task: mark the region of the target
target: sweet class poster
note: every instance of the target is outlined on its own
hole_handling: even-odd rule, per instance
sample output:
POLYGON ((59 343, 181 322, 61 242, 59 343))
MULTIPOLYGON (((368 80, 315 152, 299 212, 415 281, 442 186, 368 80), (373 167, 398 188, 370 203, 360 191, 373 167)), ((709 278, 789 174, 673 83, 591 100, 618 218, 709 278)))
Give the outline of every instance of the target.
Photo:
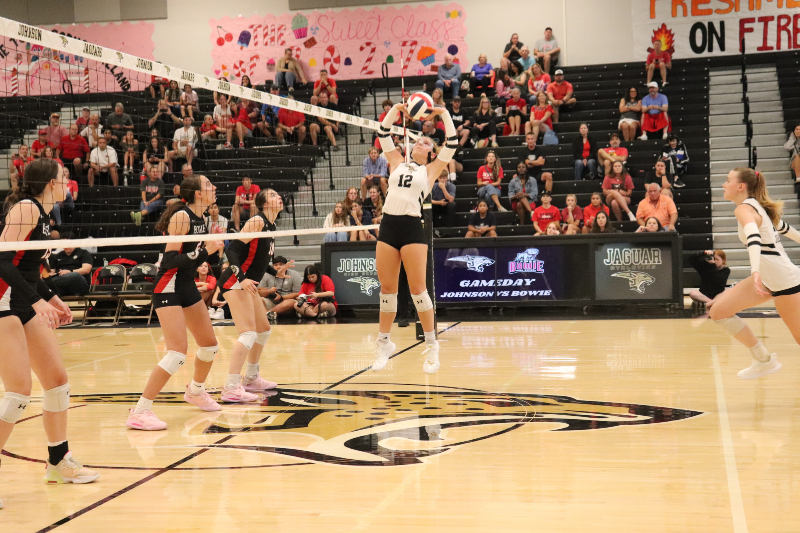
POLYGON ((309 81, 317 79, 319 70, 325 68, 334 79, 357 79, 381 77, 381 64, 387 63, 390 76, 399 76, 403 65, 407 76, 434 74, 448 52, 463 66, 467 59, 465 17, 464 7, 456 3, 444 3, 433 5, 414 5, 382 8, 298 11, 275 15, 210 19, 214 75, 236 83, 246 74, 254 85, 274 79, 277 61, 287 48, 293 48, 295 58, 299 57, 309 81))

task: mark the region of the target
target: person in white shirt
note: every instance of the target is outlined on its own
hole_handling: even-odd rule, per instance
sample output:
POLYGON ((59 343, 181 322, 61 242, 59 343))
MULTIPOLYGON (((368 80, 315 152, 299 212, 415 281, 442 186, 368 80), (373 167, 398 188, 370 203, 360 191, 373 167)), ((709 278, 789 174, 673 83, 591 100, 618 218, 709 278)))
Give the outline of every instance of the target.
POLYGON ((90 115, 88 124, 80 133, 81 136, 85 137, 90 148, 94 148, 97 147, 97 141, 104 136, 102 132, 103 128, 102 124, 100 124, 99 115, 95 114, 90 115))
POLYGON ((213 117, 219 131, 221 129, 225 131, 227 140, 225 144, 226 148, 231 148, 230 141, 232 134, 233 124, 233 120, 231 109, 228 103, 226 95, 220 94, 218 97, 218 102, 213 111, 213 117))
POLYGON ((118 175, 117 171, 118 161, 116 150, 108 147, 105 137, 101 137, 97 142, 97 147, 91 151, 89 160, 90 164, 88 175, 89 186, 94 186, 95 178, 99 176, 110 176, 111 181, 114 186, 118 186, 118 175))
POLYGON ((195 155, 195 148, 198 138, 196 130, 192 125, 192 120, 188 115, 183 118, 183 127, 176 130, 173 137, 173 149, 176 153, 176 157, 186 159, 187 163, 191 164, 193 156, 195 155))

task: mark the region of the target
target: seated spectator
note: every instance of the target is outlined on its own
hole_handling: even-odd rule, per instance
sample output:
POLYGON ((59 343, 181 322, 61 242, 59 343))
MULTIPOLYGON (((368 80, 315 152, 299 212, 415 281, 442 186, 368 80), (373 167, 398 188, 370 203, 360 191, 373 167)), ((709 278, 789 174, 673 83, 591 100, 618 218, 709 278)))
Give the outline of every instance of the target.
POLYGON ((75 202, 78 198, 78 182, 75 180, 70 178, 68 169, 64 167, 63 171, 67 180, 67 192, 64 201, 54 203, 51 213, 52 217, 55 222, 56 226, 61 226, 63 220, 63 216, 72 212, 75 207, 75 202))
POLYGON ((545 190, 540 197, 541 205, 535 208, 532 213, 531 218, 533 225, 534 235, 540 235, 544 234, 548 224, 552 221, 560 225, 561 219, 561 213, 559 209, 551 204, 552 200, 551 194, 545 190))
POLYGON ((134 125, 130 115, 124 113, 124 107, 122 103, 119 102, 115 104, 114 112, 110 114, 106 117, 105 126, 106 129, 111 130, 111 135, 117 143, 124 135, 125 131, 129 130, 134 131, 134 125))
POLYGON ((134 170, 134 165, 138 156, 138 141, 131 130, 125 132, 125 135, 120 142, 120 146, 123 153, 123 171, 124 175, 131 175, 134 170))
MULTIPOLYGON (((239 148, 245 148, 244 139, 253 136, 253 118, 259 114, 258 108, 254 109, 251 105, 251 101, 243 98, 231 108, 233 116, 233 127, 230 131, 232 135, 235 130, 239 148)), ((228 145, 232 141, 228 139, 228 145)))
POLYGON ((220 214, 220 210, 218 205, 216 202, 207 207, 207 214, 204 218, 209 234, 224 233, 228 233, 229 220, 220 214))
POLYGON ((251 80, 249 76, 245 74, 241 76, 240 85, 243 87, 249 88, 253 88, 251 80))
POLYGON ((471 84, 471 90, 469 96, 486 94, 488 95, 493 81, 492 76, 493 69, 492 65, 488 63, 486 54, 480 54, 478 57, 478 63, 474 64, 470 72, 471 84))
POLYGON ((574 91, 572 84, 564 79, 564 73, 562 69, 556 69, 555 74, 554 81, 548 85, 546 92, 550 103, 553 108, 553 123, 558 123, 559 119, 559 114, 562 109, 568 110, 573 108, 577 100, 573 95, 574 91))
POLYGON ((180 183, 175 183, 172 188, 172 196, 166 200, 165 204, 168 206, 176 202, 182 201, 180 195, 180 183))
POLYGON ((211 273, 209 263, 204 261, 197 267, 194 281, 197 289, 200 294, 202 299, 206 306, 211 312, 211 304, 213 296, 217 286, 217 279, 211 273))
POLYGON ((94 186, 96 179, 103 179, 110 178, 111 183, 116 187, 118 183, 117 165, 118 166, 117 154, 114 149, 107 146, 107 142, 105 137, 98 140, 98 146, 91 151, 89 158, 90 167, 88 173, 88 180, 89 186, 94 186))
POLYGON ((597 162, 594 157, 597 152, 597 147, 595 141, 589 134, 589 129, 587 123, 581 123, 579 127, 579 136, 573 142, 574 172, 574 179, 577 181, 583 180, 586 173, 588 179, 595 179, 597 176, 597 162))
POLYGON ((180 179, 182 180, 183 179, 194 175, 193 169, 191 163, 184 163, 181 167, 181 174, 180 179))
MULTIPOLYGON (((379 187, 373 185, 369 190, 368 197, 363 199, 362 206, 364 213, 364 220, 369 220, 364 224, 380 224, 382 219, 383 201, 379 187)), ((376 237, 378 237, 379 229, 374 229, 369 232, 376 237)), ((434 184, 434 190, 436 187, 434 184)))
POLYGON ((329 100, 332 104, 337 105, 339 100, 337 92, 337 86, 335 80, 329 77, 327 69, 321 69, 319 72, 320 79, 314 82, 313 93, 314 96, 318 96, 323 92, 327 94, 329 100))
POLYGON ((509 67, 508 74, 513 81, 512 92, 514 88, 519 89, 522 97, 527 98, 527 93, 528 73, 517 60, 509 63, 509 67))
POLYGON ((335 299, 335 285, 329 276, 321 274, 317 265, 308 265, 305 269, 300 292, 296 300, 295 309, 298 317, 315 318, 326 318, 335 316, 338 306, 335 299))
POLYGON ((484 200, 480 200, 475 211, 470 216, 468 223, 468 230, 465 235, 465 238, 492 237, 497 237, 496 228, 496 216, 488 210, 488 203, 484 200))
POLYGON ((470 120, 471 126, 471 134, 477 148, 482 148, 491 144, 492 147, 497 147, 496 136, 497 136, 496 117, 494 110, 492 109, 490 100, 486 97, 481 97, 479 106, 476 112, 470 120))
POLYGON ((91 111, 89 107, 83 107, 81 110, 81 115, 76 119, 74 123, 78 126, 79 132, 88 125, 91 111))
POLYGON ((789 153, 790 163, 790 167, 793 172, 793 176, 796 184, 800 184, 800 123, 788 134, 787 140, 784 145, 784 147, 789 153))
MULTIPOLYGON (((258 115, 256 125, 262 136, 268 138, 274 135, 274 132, 278 123, 278 113, 281 108, 265 103, 261 105, 259 117, 258 115)), ((271 86, 271 94, 278 95, 278 90, 277 86, 271 86)))
POLYGON ((559 222, 556 221, 552 221, 547 224, 545 231, 545 235, 550 236, 557 236, 562 234, 561 230, 561 226, 559 222))
POLYGON ((433 103, 433 107, 442 107, 446 109, 447 105, 444 99, 444 93, 442 88, 436 86, 431 94, 431 98, 433 103))
POLYGON ((664 230, 667 231, 675 230, 675 224, 678 218, 677 209, 673 200, 668 196, 661 194, 661 186, 657 183, 652 182, 647 184, 646 189, 646 196, 638 205, 636 215, 636 219, 640 226, 644 226, 647 218, 651 216, 657 218, 664 230))
POLYGON ((440 148, 444 145, 445 137, 444 131, 435 127, 433 120, 425 120, 422 124, 421 130, 423 135, 429 137, 435 142, 436 148, 440 148))
POLYGON ((200 127, 200 131, 201 139, 204 141, 216 139, 219 133, 225 133, 225 129, 217 126, 213 119, 212 115, 206 114, 200 127))
POLYGON ((183 117, 181 106, 181 93, 177 81, 171 80, 165 94, 164 98, 172 113, 177 116, 183 117))
POLYGON ((662 41, 655 37, 652 41, 652 47, 648 49, 648 55, 646 59, 647 78, 645 82, 649 85, 651 83, 656 68, 658 68, 662 79, 662 88, 667 86, 667 70, 671 68, 671 55, 668 51, 663 49, 662 41))
POLYGON ((374 146, 369 149, 368 155, 364 160, 362 164, 362 176, 360 185, 362 198, 366 199, 368 190, 372 185, 380 187, 383 195, 385 195, 388 187, 388 165, 386 160, 374 146))
POLYGON ((521 96, 520 90, 519 86, 515 86, 511 92, 511 98, 507 100, 505 105, 507 122, 510 129, 509 135, 522 135, 522 123, 527 121, 527 103, 521 96))
POLYGON ((657 82, 650 82, 648 85, 648 94, 643 98, 641 103, 642 111, 641 124, 642 134, 638 139, 643 140, 648 140, 648 133, 652 133, 656 134, 663 129, 662 138, 667 140, 669 127, 668 106, 668 100, 665 94, 659 93, 657 82))
POLYGON ((530 177, 528 167, 525 161, 520 161, 517 165, 517 171, 509 182, 508 195, 511 205, 512 211, 516 212, 518 216, 520 225, 531 219, 532 210, 538 197, 538 188, 536 179, 530 177))
POLYGON ((276 61, 276 73, 274 82, 280 89, 287 89, 291 92, 293 92, 298 80, 303 84, 307 83, 302 66, 297 59, 293 57, 293 52, 292 48, 285 48, 283 56, 276 61))
POLYGON ((618 231, 613 223, 609 220, 608 216, 604 211, 600 211, 595 215, 594 222, 591 228, 590 233, 617 233, 618 231))
POLYGON ((455 225, 456 206, 455 202, 456 192, 456 186, 448 180, 448 171, 443 169, 432 189, 431 194, 431 199, 433 219, 434 226, 445 226, 450 227, 455 225))
POLYGON ((517 33, 513 33, 510 38, 510 42, 505 45, 502 57, 501 58, 501 69, 508 71, 510 62, 518 60, 521 55, 520 51, 524 44, 519 41, 519 37, 517 33))
POLYGON ((584 224, 582 232, 585 234, 590 232, 597 214, 602 211, 608 216, 610 212, 609 208, 602 203, 602 196, 600 192, 594 192, 591 196, 590 204, 583 208, 583 216, 584 224))
POLYGON ((167 87, 170 81, 166 78, 160 77, 153 75, 151 77, 151 83, 148 88, 152 99, 157 99, 156 92, 158 92, 158 98, 164 98, 167 87))
POLYGON ((668 138, 668 144, 663 147, 661 159, 665 162, 667 174, 672 177, 672 186, 676 188, 681 188, 685 187, 685 183, 678 177, 688 173, 689 154, 683 142, 674 134, 670 134, 668 138))
MULTIPOLYGON (((93 259, 89 252, 81 248, 64 248, 63 250, 50 256, 48 260, 51 276, 45 279, 45 283, 59 296, 80 296, 88 293, 90 277, 92 271, 93 259)), ((73 235, 65 234, 62 238, 71 239, 73 235)))
MULTIPOLYGON (((359 198, 358 189, 354 187, 350 187, 346 192, 343 204, 345 210, 348 214, 352 209, 353 205, 360 202, 359 198)), ((354 224, 354 220, 350 219, 351 225, 354 224)))
MULTIPOLYGON (((100 123, 100 117, 96 114, 91 114, 89 118, 89 122, 86 127, 83 128, 80 134, 86 139, 91 150, 97 146, 97 142, 103 135, 103 127, 100 123)), ((133 132, 132 128, 130 131, 133 132)))
POLYGON ((435 83, 436 87, 441 88, 445 92, 449 91, 452 97, 458 96, 461 82, 461 68, 459 64, 453 62, 453 56, 449 54, 445 54, 444 63, 438 67, 437 78, 435 83))
POLYGON ((169 151, 166 144, 162 142, 160 138, 156 136, 152 136, 149 140, 149 142, 142 155, 143 159, 143 163, 150 165, 158 165, 161 169, 163 173, 167 171, 167 167, 171 165, 172 160, 169 156, 169 151))
POLYGON ((644 222, 644 225, 639 226, 634 232, 664 232, 665 230, 658 219, 653 216, 648 216, 644 222))
POLYGON ((278 124, 276 128, 276 137, 281 144, 287 144, 287 137, 292 140, 297 142, 297 144, 302 145, 306 137, 307 129, 305 122, 306 117, 302 112, 281 108, 278 113, 278 124))
POLYGON ((193 157, 196 156, 196 145, 198 141, 198 136, 196 131, 192 124, 192 120, 188 115, 183 118, 183 127, 176 129, 172 138, 173 142, 172 146, 176 159, 182 159, 191 164, 193 157))
POLYGON ((293 269, 294 260, 288 261, 284 256, 275 256, 272 261, 272 265, 276 272, 275 274, 265 273, 258 286, 258 293, 262 298, 267 310, 267 316, 270 321, 275 321, 279 315, 283 315, 294 311, 297 296, 299 296, 303 278, 302 274, 293 269))
POLYGON ((726 260, 726 254, 724 250, 718 249, 714 250, 705 250, 694 255, 691 259, 691 265, 698 273, 700 277, 700 287, 689 292, 689 297, 694 301, 710 306, 715 297, 725 290, 730 273, 730 269, 727 265, 726 260))
POLYGON ((31 156, 35 159, 40 158, 43 152, 45 147, 51 146, 47 139, 47 130, 43 128, 38 130, 38 138, 32 143, 31 148, 31 156))
POLYGON ((63 166, 63 161, 58 157, 56 152, 54 148, 50 146, 46 146, 42 154, 42 159, 51 159, 58 163, 59 165, 63 166))
POLYGON ((620 138, 618 133, 614 132, 610 135, 609 145, 604 148, 600 148, 597 153, 597 160, 604 170, 603 176, 609 173, 611 167, 614 162, 619 161, 624 165, 627 165, 628 153, 627 148, 621 146, 620 138))
POLYGON ((160 167, 156 165, 152 165, 147 167, 147 180, 142 181, 140 186, 141 196, 139 211, 131 211, 130 214, 132 220, 137 226, 141 225, 143 217, 152 214, 158 215, 163 209, 165 205, 164 197, 165 189, 165 185, 162 178, 162 173, 160 167))
POLYGON ((645 178, 645 185, 652 183, 658 183, 664 190, 668 190, 671 186, 671 181, 666 172, 666 163, 660 159, 655 162, 654 167, 651 171, 649 171, 645 178))
POLYGON ((549 73, 552 66, 557 66, 560 49, 557 41, 553 35, 552 27, 546 27, 544 33, 544 38, 539 40, 535 43, 534 56, 537 61, 541 62, 544 71, 549 73))
POLYGON ((551 172, 543 170, 546 162, 546 158, 541 153, 537 146, 537 139, 534 134, 530 133, 526 135, 526 143, 527 153, 525 156, 525 163, 527 167, 529 176, 539 181, 543 185, 543 190, 552 192, 553 184, 553 176, 551 172))
POLYGON ((48 144, 54 149, 54 157, 59 158, 61 157, 61 140, 68 135, 68 131, 60 123, 60 113, 53 113, 50 115, 49 124, 45 129, 48 144))
POLYGON ((520 57, 516 60, 522 67, 524 71, 529 72, 532 67, 536 62, 535 58, 530 54, 530 50, 527 46, 523 46, 520 49, 520 57))
POLYGON ((19 180, 23 177, 24 173, 25 167, 34 160, 31 156, 27 145, 21 143, 17 153, 12 159, 9 169, 9 177, 10 185, 12 190, 18 186, 19 180))
POLYGON ((528 80, 528 89, 529 101, 531 105, 535 105, 538 93, 546 93, 547 86, 552 82, 551 78, 549 74, 544 72, 542 68, 538 63, 534 63, 530 70, 528 80))
POLYGON ((533 134, 534 139, 538 139, 540 131, 546 133, 553 130, 552 116, 554 112, 554 108, 550 105, 546 94, 542 92, 538 92, 535 96, 534 102, 531 107, 530 115, 530 119, 525 126, 525 134, 533 134))
MULTIPOLYGON (((227 306, 227 303, 221 293, 220 287, 218 284, 212 296, 211 304, 208 311, 209 315, 212 320, 222 320, 230 316, 230 312, 227 306)), ((223 263, 222 270, 227 269, 227 263, 223 263)))
MULTIPOLYGON (((336 140, 336 135, 339 131, 339 123, 330 119, 322 117, 314 117, 309 126, 309 132, 314 146, 318 145, 318 136, 321 131, 324 132, 330 144, 332 151, 339 151, 336 140)), ((319 96, 317 106, 326 109, 335 109, 329 100, 327 92, 322 91, 319 96)))
POLYGON ((500 189, 503 176, 503 169, 494 151, 490 150, 487 154, 483 165, 479 169, 477 173, 477 181, 478 187, 477 196, 488 203, 491 201, 499 212, 506 212, 507 209, 503 207, 499 200, 501 193, 500 189))
MULTIPOLYGON (((323 228, 348 227, 350 226, 350 215, 344 210, 344 206, 342 202, 337 202, 334 207, 332 212, 327 215, 323 224, 323 228)), ((349 240, 350 238, 349 232, 345 232, 330 232, 325 234, 323 238, 323 242, 344 242, 349 240)))
POLYGON ((183 92, 180 95, 180 115, 182 118, 187 116, 194 121, 194 112, 197 111, 199 98, 197 92, 193 90, 191 84, 185 84, 183 92))
POLYGON ((470 121, 465 118, 464 112, 462 109, 462 102, 460 97, 456 97, 452 99, 448 109, 456 129, 456 133, 459 140, 459 146, 463 147, 469 139, 470 135, 470 121))
POLYGON ((561 211, 561 229, 563 234, 570 235, 575 235, 581 233, 583 222, 583 211, 580 206, 577 205, 577 198, 575 194, 568 194, 566 198, 566 206, 561 211))
POLYGON ((642 106, 638 94, 638 89, 631 86, 626 97, 621 98, 619 105, 620 119, 618 123, 618 128, 626 142, 634 141, 638 129, 640 125, 640 119, 642 111, 642 106))
POLYGON ((253 208, 255 204, 255 199, 257 195, 261 190, 258 184, 253 184, 250 177, 246 176, 242 178, 242 185, 238 186, 235 192, 235 200, 232 209, 232 219, 235 231, 240 231, 241 227, 240 222, 243 218, 246 222, 256 212, 253 208))
MULTIPOLYGON (((354 227, 358 226, 359 227, 371 224, 371 220, 366 216, 360 199, 356 198, 356 201, 352 203, 350 210, 350 225, 354 227)), ((375 235, 371 232, 362 228, 361 230, 350 232, 350 241, 369 241, 376 240, 375 235)))
POLYGON ((231 141, 234 124, 233 112, 231 107, 225 94, 220 94, 217 98, 218 103, 214 108, 213 113, 213 117, 216 127, 216 131, 221 134, 224 133, 226 139, 225 148, 232 148, 231 141))
POLYGON ((630 209, 631 195, 634 188, 634 184, 632 179, 621 162, 617 161, 612 164, 611 171, 607 174, 602 183, 602 190, 605 197, 606 204, 610 207, 618 221, 622 221, 623 210, 631 221, 635 221, 636 217, 630 209))
POLYGON ((71 167, 72 173, 78 180, 83 176, 83 169, 87 166, 85 163, 90 150, 85 138, 78 135, 78 126, 74 122, 69 128, 69 134, 61 139, 60 143, 62 158, 67 161, 67 165, 71 167))
MULTIPOLYGON (((159 139, 171 139, 176 127, 181 125, 181 121, 168 104, 166 100, 164 99, 158 101, 158 106, 153 116, 148 121, 148 128, 157 130, 159 139)), ((121 132, 117 139, 122 140, 124 132, 121 132)))

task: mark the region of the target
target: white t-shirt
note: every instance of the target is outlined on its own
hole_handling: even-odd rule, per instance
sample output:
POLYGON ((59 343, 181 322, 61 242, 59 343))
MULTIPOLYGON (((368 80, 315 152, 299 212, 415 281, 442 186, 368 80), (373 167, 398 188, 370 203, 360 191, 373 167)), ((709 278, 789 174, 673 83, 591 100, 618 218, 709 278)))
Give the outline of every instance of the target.
POLYGON ((118 161, 116 150, 107 146, 103 151, 99 147, 92 150, 90 154, 90 162, 102 167, 112 163, 116 165, 118 161))
POLYGON ((232 115, 229 103, 225 108, 221 107, 220 105, 216 105, 213 112, 213 116, 216 123, 223 126, 229 124, 232 119, 232 115))
POLYGON ((388 182, 387 194, 383 209, 383 214, 399 216, 403 215, 421 217, 422 202, 429 193, 431 186, 428 180, 428 174, 426 166, 412 162, 399 164, 391 173, 388 182))
MULTIPOLYGON (((97 146, 97 142, 91 132, 91 128, 88 126, 81 131, 80 135, 86 138, 88 145, 93 148, 97 146)), ((96 127, 96 131, 97 139, 103 137, 102 131, 103 127, 100 123, 96 127)))
POLYGON ((193 126, 187 130, 183 126, 175 131, 173 139, 176 143, 178 153, 184 156, 187 152, 187 148, 193 149, 197 141, 197 133, 193 126), (185 146, 181 143, 185 140, 189 146, 185 146))

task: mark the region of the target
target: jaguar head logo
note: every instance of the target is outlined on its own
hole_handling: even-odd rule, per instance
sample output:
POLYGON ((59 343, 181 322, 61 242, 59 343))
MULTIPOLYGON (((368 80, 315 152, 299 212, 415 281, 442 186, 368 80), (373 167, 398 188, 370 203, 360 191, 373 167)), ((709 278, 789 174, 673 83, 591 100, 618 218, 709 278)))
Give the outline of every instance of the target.
POLYGON ((645 294, 647 286, 651 285, 655 282, 655 278, 648 273, 639 271, 623 271, 621 272, 617 272, 611 275, 612 277, 623 278, 629 280, 629 288, 630 290, 639 294, 645 294))
POLYGON ((359 284, 360 291, 369 296, 371 296, 374 290, 380 286, 379 282, 375 278, 371 277, 363 276, 358 277, 350 278, 346 281, 359 284))
POLYGON ((484 272, 485 267, 493 265, 496 262, 492 259, 484 256, 472 255, 464 255, 447 258, 446 263, 451 263, 455 267, 465 268, 472 271, 479 272, 484 272))

